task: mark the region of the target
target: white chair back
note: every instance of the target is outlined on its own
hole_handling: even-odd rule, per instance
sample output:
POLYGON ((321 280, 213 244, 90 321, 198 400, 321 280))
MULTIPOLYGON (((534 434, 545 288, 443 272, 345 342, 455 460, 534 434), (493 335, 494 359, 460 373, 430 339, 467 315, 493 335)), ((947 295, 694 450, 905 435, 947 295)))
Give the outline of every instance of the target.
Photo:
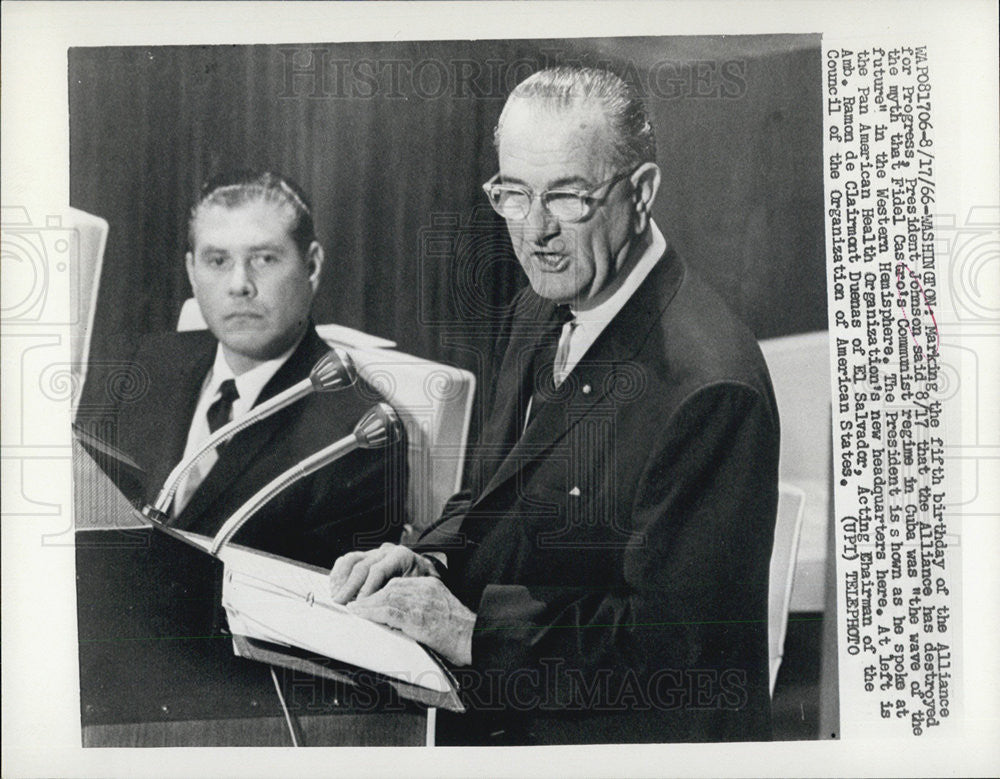
POLYGON ((829 439, 830 391, 829 334, 826 330, 761 341, 760 345, 769 369, 782 422, 780 474, 782 480, 801 486, 801 482, 817 481, 826 484, 830 462, 829 439))
POLYGON ((350 354, 361 376, 379 392, 398 412, 407 432, 408 442, 409 487, 407 499, 407 512, 411 526, 402 540, 411 541, 440 515, 445 503, 460 487, 476 380, 470 372, 389 349, 360 347, 328 338, 330 345, 344 347, 350 354))
POLYGON ((779 483, 779 497, 773 547, 769 571, 768 634, 770 682, 770 690, 773 695, 776 680, 783 656, 789 613, 803 514, 805 495, 801 489, 785 483, 779 483))
MULTIPOLYGON (((73 331, 70 341, 71 357, 71 372, 76 388, 82 389, 85 378, 104 254, 109 227, 108 222, 102 218, 77 209, 69 208, 63 212, 62 226, 69 229, 76 245, 71 250, 69 266, 70 290, 70 312, 73 331)), ((74 416, 80 394, 77 390, 73 397, 72 412, 74 416)))
POLYGON ((176 329, 179 332, 203 330, 207 329, 207 324, 204 319, 196 299, 192 297, 185 300, 183 304, 180 312, 176 329))
POLYGON ((761 341, 760 345, 770 371, 781 421, 779 478, 781 482, 797 487, 804 492, 804 515, 795 591, 791 608, 796 611, 819 612, 824 610, 825 568, 830 501, 831 438, 829 332, 819 331, 761 341))

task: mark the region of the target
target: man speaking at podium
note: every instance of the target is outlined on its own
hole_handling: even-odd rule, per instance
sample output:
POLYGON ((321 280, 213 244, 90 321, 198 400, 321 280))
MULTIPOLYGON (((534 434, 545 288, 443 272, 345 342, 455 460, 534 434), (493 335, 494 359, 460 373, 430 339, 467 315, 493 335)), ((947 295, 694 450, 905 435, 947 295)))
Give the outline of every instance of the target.
POLYGON ((653 134, 642 104, 623 81, 607 71, 557 67, 534 74, 516 87, 501 115, 496 134, 500 171, 483 186, 495 210, 505 218, 515 253, 531 284, 514 300, 500 344, 500 366, 481 444, 471 455, 469 492, 455 497, 413 549, 393 545, 343 556, 330 572, 334 597, 360 615, 400 629, 451 661, 464 692, 468 714, 439 720, 438 743, 512 744, 758 740, 770 737, 767 634, 768 571, 777 501, 778 418, 766 365, 751 334, 669 247, 650 214, 660 183, 653 134))
MULTIPOLYGON (((330 349, 314 330, 310 313, 324 259, 308 201, 296 185, 276 174, 247 172, 207 183, 190 215, 186 272, 208 331, 168 333, 142 339, 130 362, 137 382, 146 390, 125 403, 99 364, 92 366, 83 405, 110 410, 112 444, 134 459, 143 470, 143 501, 152 503, 173 467, 220 427, 310 375, 310 369, 330 349)), ((236 535, 235 542, 327 568, 342 552, 400 538, 405 477, 405 441, 383 450, 359 450, 285 489, 236 535)), ((178 488, 167 524, 212 537, 230 515, 271 480, 306 457, 346 435, 380 397, 360 379, 354 386, 335 392, 315 393, 248 427, 200 462, 178 488)))

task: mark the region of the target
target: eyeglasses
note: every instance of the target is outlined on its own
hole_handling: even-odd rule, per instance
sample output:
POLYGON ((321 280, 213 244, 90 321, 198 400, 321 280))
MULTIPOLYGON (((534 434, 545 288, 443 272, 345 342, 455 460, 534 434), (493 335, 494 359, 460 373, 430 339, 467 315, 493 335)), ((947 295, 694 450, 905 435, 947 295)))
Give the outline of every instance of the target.
MULTIPOLYGON (((580 190, 560 188, 549 189, 538 194, 544 210, 561 222, 578 222, 588 218, 593 211, 609 194, 611 186, 632 174, 635 170, 629 170, 604 181, 589 190, 580 190), (601 198, 594 194, 605 187, 609 189, 601 198)), ((518 185, 498 183, 499 172, 482 186, 496 212, 505 219, 516 221, 524 220, 529 214, 534 198, 534 193, 530 188, 518 185)))

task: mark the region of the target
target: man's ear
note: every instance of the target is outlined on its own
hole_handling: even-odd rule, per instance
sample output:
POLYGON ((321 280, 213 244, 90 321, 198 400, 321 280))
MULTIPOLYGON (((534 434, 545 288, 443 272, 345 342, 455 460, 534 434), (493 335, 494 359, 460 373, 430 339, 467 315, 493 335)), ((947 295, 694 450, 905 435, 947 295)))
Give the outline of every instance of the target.
POLYGON ((637 218, 636 233, 642 233, 647 229, 651 215, 652 206, 655 200, 661 180, 661 173, 658 165, 652 162, 648 162, 639 166, 631 177, 634 188, 634 204, 637 218))
POLYGON ((313 293, 317 292, 321 270, 325 256, 322 246, 316 241, 313 241, 309 247, 306 258, 306 262, 309 268, 309 280, 313 293))
POLYGON ((196 295, 196 284, 194 270, 194 258, 192 252, 188 251, 185 255, 185 261, 186 271, 192 291, 192 293, 196 295))

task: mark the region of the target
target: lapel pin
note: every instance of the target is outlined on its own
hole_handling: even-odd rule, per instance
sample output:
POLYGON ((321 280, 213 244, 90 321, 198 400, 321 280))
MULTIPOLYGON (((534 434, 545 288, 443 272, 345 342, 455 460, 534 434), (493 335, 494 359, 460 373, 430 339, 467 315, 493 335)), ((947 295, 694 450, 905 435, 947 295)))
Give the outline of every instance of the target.
POLYGON ((585 394, 590 394, 592 390, 592 388, 590 384, 584 384, 582 387, 582 392, 585 394))
POLYGON ((578 497, 582 494, 578 486, 574 486, 569 492, 569 495, 574 497, 578 497))

